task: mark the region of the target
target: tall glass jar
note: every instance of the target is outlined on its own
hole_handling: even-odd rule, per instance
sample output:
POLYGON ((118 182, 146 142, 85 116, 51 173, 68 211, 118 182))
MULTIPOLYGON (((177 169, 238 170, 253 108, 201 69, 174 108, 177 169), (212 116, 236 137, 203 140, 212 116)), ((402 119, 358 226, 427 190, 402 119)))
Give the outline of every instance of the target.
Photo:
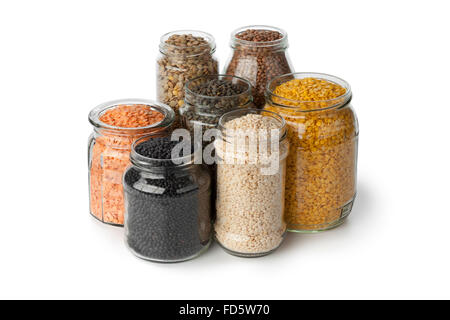
POLYGON ((125 208, 125 240, 128 247, 134 254, 142 259, 159 262, 178 262, 187 260, 197 257, 209 247, 212 237, 212 229, 210 203, 211 187, 211 181, 209 173, 203 166, 193 163, 193 157, 188 155, 172 160, 155 159, 140 155, 135 148, 148 140, 165 136, 165 134, 154 134, 137 140, 133 146, 131 153, 131 165, 124 174, 125 208))
POLYGON ((157 99, 173 108, 176 113, 176 121, 177 127, 180 123, 178 117, 178 110, 184 103, 184 88, 187 81, 196 77, 218 73, 218 62, 214 55, 216 48, 214 39, 210 34, 200 31, 183 30, 167 33, 161 37, 159 48, 160 54, 157 60, 157 99))
POLYGON ((231 48, 233 49, 231 57, 224 69, 224 73, 241 77, 249 80, 254 87, 254 101, 257 108, 262 108, 265 103, 265 98, 264 94, 267 83, 274 77, 294 71, 287 52, 288 44, 288 40, 286 32, 278 28, 267 26, 262 26, 254 25, 240 28, 234 31, 231 36, 231 48))
POLYGON ((286 137, 285 121, 278 115, 269 111, 254 109, 238 109, 225 114, 220 118, 218 126, 221 134, 215 142, 216 150, 219 161, 217 165, 217 188, 215 234, 217 242, 230 254, 245 257, 256 257, 266 255, 278 248, 283 241, 286 229, 283 212, 284 213, 286 161, 289 146, 286 137), (248 117, 254 115, 262 116, 272 124, 270 130, 260 119, 248 117), (241 121, 237 129, 234 120, 241 121))
POLYGON ((93 127, 93 132, 89 138, 88 147, 89 186, 90 202, 90 211, 91 215, 102 222, 113 225, 122 226, 124 217, 124 206, 122 176, 126 168, 130 164, 129 155, 132 143, 138 138, 153 132, 160 132, 168 129, 174 121, 174 111, 169 107, 163 104, 148 100, 133 99, 111 101, 98 106, 89 113, 89 120, 93 127), (102 121, 102 117, 109 111, 123 106, 140 107, 162 114, 162 120, 146 126, 136 127, 130 128, 110 125, 102 121))
POLYGON ((285 215, 289 231, 300 232, 316 232, 326 230, 342 224, 351 211, 356 193, 357 156, 358 140, 358 123, 356 115, 351 106, 352 93, 349 85, 346 81, 330 75, 315 73, 295 73, 281 76, 272 80, 267 88, 267 104, 265 109, 279 113, 286 121, 291 149, 287 161, 286 202, 285 215), (345 89, 344 94, 334 99, 318 101, 302 101, 287 99, 274 93, 277 87, 290 80, 311 78, 328 81, 345 89))

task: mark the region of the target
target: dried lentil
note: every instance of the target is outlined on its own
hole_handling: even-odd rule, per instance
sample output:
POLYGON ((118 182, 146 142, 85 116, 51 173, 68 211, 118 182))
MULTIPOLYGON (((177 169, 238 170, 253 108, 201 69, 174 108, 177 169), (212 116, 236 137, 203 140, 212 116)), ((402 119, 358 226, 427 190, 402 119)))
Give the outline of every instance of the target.
MULTIPOLYGON (((217 241, 232 254, 247 256, 257 256, 266 254, 277 248, 282 242, 286 228, 283 217, 284 203, 285 159, 287 151, 287 144, 283 143, 280 147, 280 165, 276 173, 272 175, 261 175, 262 162, 254 158, 245 150, 237 151, 227 142, 220 138, 216 142, 216 149, 220 158, 225 160, 217 165, 217 191, 215 233, 217 241), (238 159, 242 162, 233 165, 233 161, 238 159)), ((257 130, 280 129, 280 124, 273 118, 259 114, 248 114, 225 123, 225 130, 242 130, 242 134, 257 134, 257 130)), ((223 115, 224 118, 231 113, 223 115)))
POLYGON ((351 94, 345 87, 326 79, 304 76, 301 73, 275 79, 269 87, 272 92, 268 92, 269 99, 265 109, 277 112, 286 119, 291 150, 287 160, 286 201, 286 208, 285 212, 288 229, 294 231, 314 231, 327 229, 340 224, 350 211, 356 190, 356 171, 357 137, 358 132, 356 116, 348 104, 351 94), (297 76, 301 78, 291 79, 297 76))

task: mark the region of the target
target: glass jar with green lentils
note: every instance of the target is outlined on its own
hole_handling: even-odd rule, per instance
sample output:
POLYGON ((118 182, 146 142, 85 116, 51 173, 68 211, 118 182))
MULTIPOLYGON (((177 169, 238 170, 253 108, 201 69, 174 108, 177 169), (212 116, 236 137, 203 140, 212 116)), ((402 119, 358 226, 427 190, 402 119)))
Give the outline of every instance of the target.
POLYGON ((203 75, 218 74, 218 62, 214 55, 216 47, 214 39, 210 34, 200 31, 182 30, 168 33, 161 37, 159 49, 160 54, 157 60, 157 99, 173 108, 176 114, 176 120, 175 125, 178 126, 179 122, 178 112, 180 107, 184 104, 184 87, 187 82, 192 79, 203 75))
POLYGON ((265 109, 275 112, 283 116, 286 121, 291 149, 287 161, 286 198, 285 218, 288 225, 288 230, 296 232, 316 232, 326 230, 342 224, 351 211, 356 193, 357 154, 358 144, 358 123, 356 115, 351 106, 352 93, 349 84, 345 81, 337 77, 325 74, 313 73, 291 73, 274 78, 267 86, 265 109))
MULTIPOLYGON (((249 81, 239 77, 226 75, 207 75, 190 80, 185 87, 185 104, 180 110, 183 126, 193 132, 195 125, 202 129, 202 135, 207 129, 215 128, 220 117, 225 113, 235 109, 246 108, 253 108, 252 87, 249 81)), ((205 141, 204 146, 211 142, 205 141)))

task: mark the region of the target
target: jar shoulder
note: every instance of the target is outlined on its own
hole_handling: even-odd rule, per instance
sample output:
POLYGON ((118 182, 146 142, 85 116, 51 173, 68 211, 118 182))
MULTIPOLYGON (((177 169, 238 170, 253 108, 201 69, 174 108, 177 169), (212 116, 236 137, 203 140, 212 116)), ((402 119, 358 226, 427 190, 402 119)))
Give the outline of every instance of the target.
POLYGON ((152 172, 140 169, 133 165, 130 165, 126 170, 123 177, 123 182, 125 189, 132 192, 136 191, 155 196, 169 194, 173 196, 185 195, 195 191, 200 191, 201 192, 210 188, 211 180, 209 172, 203 168, 197 168, 178 170, 172 170, 171 172, 159 173, 152 172))

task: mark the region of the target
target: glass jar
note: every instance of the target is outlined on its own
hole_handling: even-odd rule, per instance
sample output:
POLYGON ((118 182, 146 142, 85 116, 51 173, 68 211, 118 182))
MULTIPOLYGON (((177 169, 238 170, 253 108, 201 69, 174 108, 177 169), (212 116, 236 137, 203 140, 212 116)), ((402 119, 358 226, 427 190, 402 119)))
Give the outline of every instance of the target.
MULTIPOLYGON (((249 81, 238 77, 226 75, 209 75, 195 78, 191 80, 186 84, 185 91, 185 104, 180 110, 183 126, 193 133, 196 125, 202 129, 202 134, 208 129, 215 128, 221 116, 225 113, 238 108, 250 108, 253 106, 252 99, 252 87, 249 81), (236 95, 218 96, 212 96, 202 95, 194 92, 193 89, 212 80, 228 81, 240 87, 242 92, 236 95)), ((206 141, 204 145, 210 142, 206 141)))
POLYGON ((168 33, 161 37, 159 48, 160 54, 157 60, 157 99, 173 108, 176 114, 176 120, 177 126, 179 125, 178 112, 179 108, 184 104, 184 88, 187 81, 201 75, 218 74, 218 62, 214 55, 216 48, 214 39, 210 34, 199 31, 182 30, 168 33), (192 37, 190 36, 204 39, 203 41, 199 41, 189 38, 190 40, 186 42, 186 37, 192 37))
POLYGON ((285 236, 286 226, 283 215, 284 211, 286 163, 286 158, 289 146, 286 137, 285 121, 278 115, 269 111, 254 109, 238 109, 225 114, 220 118, 218 126, 221 134, 215 141, 216 152, 219 159, 217 166, 217 189, 215 235, 217 242, 230 254, 245 257, 255 257, 267 255, 279 247, 285 236), (248 131, 244 128, 231 129, 227 127, 227 123, 235 119, 246 119, 247 115, 256 115, 269 118, 274 127, 275 133, 262 127, 258 130, 252 130, 248 131))
POLYGON ((289 231, 300 232, 316 232, 325 230, 341 225, 352 209, 356 193, 357 153, 358 143, 358 123, 356 115, 350 104, 352 96, 350 86, 346 81, 330 75, 315 73, 294 73, 281 76, 272 80, 268 86, 266 94, 267 102, 265 109, 279 113, 286 121, 291 149, 287 161, 286 202, 285 215, 289 231), (287 99, 273 93, 276 88, 288 80, 313 78, 330 82, 338 85, 345 89, 345 94, 334 99, 321 101, 299 101, 287 99))
POLYGON ((89 115, 89 120, 93 127, 93 132, 89 138, 88 149, 89 186, 90 202, 90 211, 91 215, 102 222, 113 225, 122 226, 124 217, 124 202, 123 195, 122 176, 126 168, 129 164, 129 155, 132 143, 138 138, 150 133, 163 131, 169 128, 174 120, 174 111, 168 106, 148 100, 127 99, 113 101, 102 104, 91 111, 89 115), (101 121, 102 116, 108 111, 121 106, 145 106, 164 115, 161 121, 142 127, 127 128, 109 125, 101 121))
POLYGON ((142 259, 159 262, 178 262, 188 260, 196 257, 207 250, 211 242, 212 234, 211 212, 210 207, 211 181, 209 173, 203 166, 195 164, 191 155, 178 158, 180 163, 170 160, 153 159, 141 155, 136 152, 136 147, 147 140, 165 136, 165 134, 155 134, 138 139, 133 146, 131 153, 131 165, 124 174, 125 208, 125 240, 128 247, 134 254, 142 259))
POLYGON ((231 57, 225 67, 224 72, 226 74, 238 76, 249 80, 254 87, 254 101, 257 108, 263 108, 265 103, 265 98, 264 94, 267 83, 274 77, 294 71, 287 53, 288 44, 287 33, 280 29, 268 26, 257 26, 248 26, 240 28, 234 31, 231 36, 231 48, 233 49, 231 57), (252 32, 262 33, 262 35, 257 37, 252 41, 240 39, 239 37, 249 30, 252 32), (265 32, 274 32, 280 35, 279 39, 264 42, 265 32))

